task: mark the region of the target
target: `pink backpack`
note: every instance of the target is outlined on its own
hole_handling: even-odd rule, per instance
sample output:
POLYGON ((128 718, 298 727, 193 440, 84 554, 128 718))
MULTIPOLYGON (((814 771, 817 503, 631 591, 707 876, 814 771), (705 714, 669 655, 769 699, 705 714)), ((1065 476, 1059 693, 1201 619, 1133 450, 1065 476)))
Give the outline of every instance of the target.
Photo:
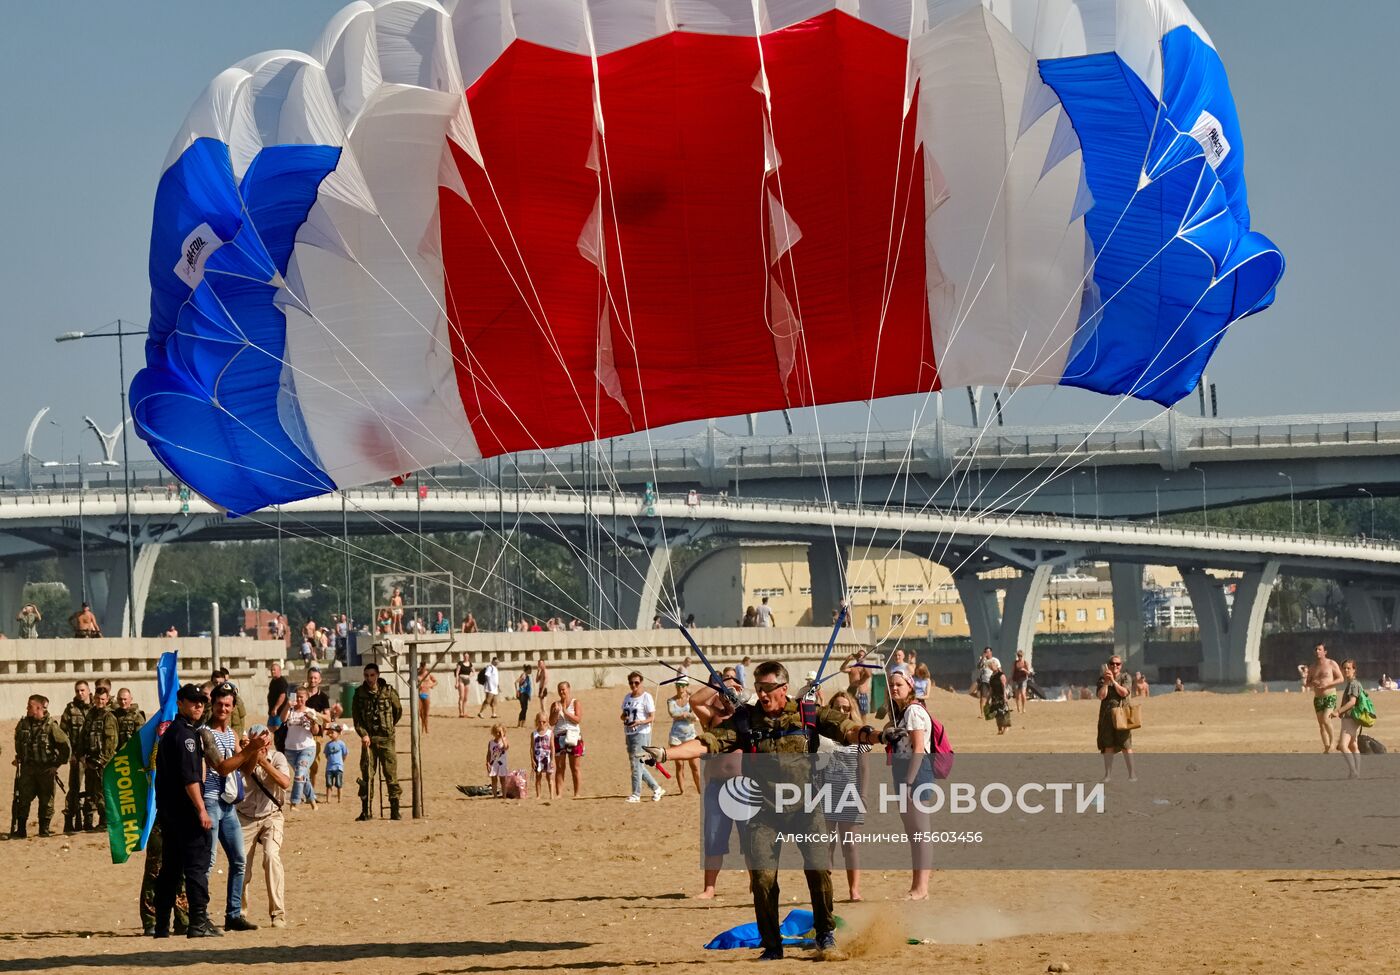
POLYGON ((948 778, 952 769, 954 760, 954 751, 951 745, 944 727, 939 721, 930 714, 930 718, 932 725, 932 740, 930 744, 934 776, 937 780, 948 778))
MULTIPOLYGON (((922 708, 929 717, 932 727, 930 753, 932 768, 935 779, 946 779, 950 775, 954 760, 954 752, 944 727, 927 709, 920 701, 912 705, 922 708)), ((887 746, 887 754, 892 754, 892 749, 887 746)))

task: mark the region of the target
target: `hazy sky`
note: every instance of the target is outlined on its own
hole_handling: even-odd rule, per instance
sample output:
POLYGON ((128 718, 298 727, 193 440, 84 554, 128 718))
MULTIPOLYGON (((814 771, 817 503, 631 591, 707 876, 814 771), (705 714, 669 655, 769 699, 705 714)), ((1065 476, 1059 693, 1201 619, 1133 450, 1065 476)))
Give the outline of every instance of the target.
MULTIPOLYGON (((343 0, 266 0, 100 3, 8 4, 0 61, 3 207, 4 260, 0 262, 7 380, 0 388, 0 460, 18 456, 28 419, 43 405, 63 427, 64 449, 73 455, 85 413, 111 428, 118 416, 115 343, 111 340, 55 345, 53 335, 126 318, 144 327, 148 309, 147 246, 154 188, 170 139, 194 98, 216 72, 261 49, 309 46, 343 0)), ((1254 226, 1278 242, 1290 265, 1274 309, 1236 325, 1213 360, 1209 377, 1219 386, 1222 414, 1400 410, 1392 374, 1400 355, 1400 336, 1392 303, 1392 229, 1397 223, 1396 162, 1400 91, 1394 77, 1392 44, 1400 29, 1400 3, 1293 0, 1194 0, 1189 4, 1210 32, 1226 63, 1243 120, 1254 226)), ((1098 421, 1114 401, 1073 390, 1027 390, 1008 409, 1008 422, 1098 421)), ((880 407, 877 425, 908 428, 911 407, 902 401, 880 407)), ((40 456, 58 457, 60 430, 47 426, 37 442, 40 456)), ((864 411, 847 408, 823 428, 864 426, 864 411)), ((949 417, 966 422, 966 397, 959 391, 949 401, 949 417)), ((128 343, 129 375, 143 358, 139 340, 128 343)), ((1136 419, 1156 411, 1130 403, 1117 416, 1136 419)), ((97 442, 87 433, 82 450, 95 455, 97 442)))

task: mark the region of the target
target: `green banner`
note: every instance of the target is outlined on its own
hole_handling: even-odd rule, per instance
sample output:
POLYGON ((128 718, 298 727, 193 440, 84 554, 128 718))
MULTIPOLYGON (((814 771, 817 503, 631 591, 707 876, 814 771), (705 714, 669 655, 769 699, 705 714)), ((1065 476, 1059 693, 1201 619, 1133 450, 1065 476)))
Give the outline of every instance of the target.
POLYGON ((104 770, 103 787, 107 818, 110 849, 113 863, 125 863, 133 852, 141 848, 143 839, 148 832, 150 778, 141 759, 141 735, 133 735, 117 752, 104 770))

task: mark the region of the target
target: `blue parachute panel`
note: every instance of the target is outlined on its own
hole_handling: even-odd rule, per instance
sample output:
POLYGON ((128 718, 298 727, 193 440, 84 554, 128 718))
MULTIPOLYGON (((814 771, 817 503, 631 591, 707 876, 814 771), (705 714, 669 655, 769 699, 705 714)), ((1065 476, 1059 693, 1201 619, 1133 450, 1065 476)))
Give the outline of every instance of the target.
POLYGON ((299 229, 316 199, 318 187, 339 161, 340 148, 298 145, 267 147, 252 162, 236 186, 226 144, 199 138, 163 175, 157 194, 150 264, 153 294, 146 367, 132 381, 132 412, 140 434, 163 462, 183 475, 192 488, 240 515, 277 502, 335 491, 335 483, 288 435, 279 416, 279 391, 286 341, 286 318, 275 302, 299 229))
POLYGON ((1268 239, 1250 231, 1239 122, 1223 67, 1215 51, 1187 27, 1178 27, 1163 38, 1163 102, 1113 53, 1040 61, 1040 74, 1059 97, 1080 138, 1087 182, 1095 204, 1084 217, 1094 252, 1091 270, 1099 301, 1086 306, 1061 383, 1108 394, 1129 395, 1169 405, 1192 391, 1226 328, 1236 319, 1267 307, 1283 270, 1283 258, 1268 239))

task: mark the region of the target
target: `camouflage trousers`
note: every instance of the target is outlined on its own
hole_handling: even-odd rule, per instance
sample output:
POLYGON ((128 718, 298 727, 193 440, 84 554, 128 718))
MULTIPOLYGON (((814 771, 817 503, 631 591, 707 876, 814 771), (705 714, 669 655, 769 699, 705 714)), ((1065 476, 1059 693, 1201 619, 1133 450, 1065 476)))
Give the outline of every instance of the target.
POLYGON ((389 798, 395 801, 399 800, 402 790, 397 780, 396 761, 393 737, 370 737, 370 746, 361 748, 360 763, 359 797, 370 798, 370 790, 371 760, 375 763, 377 776, 382 776, 389 798))
MULTIPOLYGON (((152 927, 156 924, 155 896, 156 892, 156 879, 161 869, 163 841, 160 826, 158 822, 153 826, 147 845, 139 899, 139 912, 143 928, 152 927)), ((182 879, 177 892, 174 911, 176 932, 182 932, 188 925, 188 903, 182 879)))
POLYGON ((104 795, 103 776, 105 768, 105 763, 100 765, 90 762, 84 762, 84 768, 83 813, 96 816, 97 822, 105 825, 106 817, 106 809, 104 795))
POLYGON ((26 765, 19 770, 16 781, 16 806, 14 813, 16 823, 23 829, 27 822, 30 808, 37 797, 38 803, 38 825, 41 832, 48 833, 54 810, 54 795, 56 783, 54 769, 47 767, 34 768, 26 765))
POLYGON ((65 798, 64 811, 65 816, 77 817, 81 814, 82 800, 82 784, 83 764, 81 760, 69 761, 67 769, 67 789, 65 798))

